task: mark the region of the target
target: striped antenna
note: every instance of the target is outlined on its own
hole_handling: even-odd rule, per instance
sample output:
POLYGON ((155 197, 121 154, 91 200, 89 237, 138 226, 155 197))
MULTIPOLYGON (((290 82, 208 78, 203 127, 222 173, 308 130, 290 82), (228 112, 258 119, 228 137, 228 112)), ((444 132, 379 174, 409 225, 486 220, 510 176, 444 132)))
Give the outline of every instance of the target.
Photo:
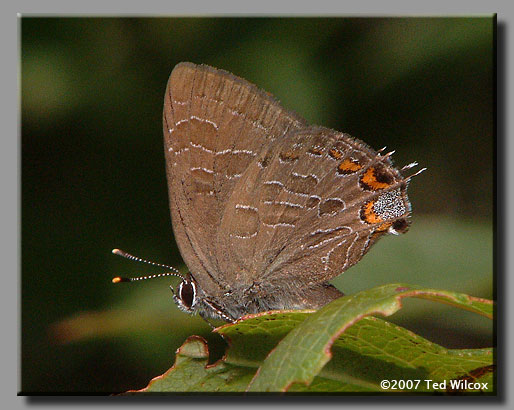
POLYGON ((112 283, 129 282, 151 279, 162 277, 173 276, 180 277, 183 281, 185 278, 176 268, 166 265, 146 260, 130 254, 121 250, 117 249, 113 249, 112 252, 114 254, 125 258, 131 260, 152 265, 154 266, 163 267, 172 270, 172 272, 168 272, 151 275, 142 276, 138 277, 116 277, 112 279, 112 283))

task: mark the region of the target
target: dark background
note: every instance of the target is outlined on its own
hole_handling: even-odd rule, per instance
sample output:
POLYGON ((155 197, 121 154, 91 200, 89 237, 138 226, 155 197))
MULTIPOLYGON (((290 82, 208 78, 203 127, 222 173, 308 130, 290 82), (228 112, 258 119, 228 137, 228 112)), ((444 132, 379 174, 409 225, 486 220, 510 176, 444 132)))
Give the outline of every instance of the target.
MULTIPOLYGON (((214 357, 222 352, 223 344, 198 317, 186 316, 174 307, 166 279, 130 285, 111 285, 111 278, 118 275, 139 275, 161 272, 111 255, 114 246, 153 260, 185 269, 174 242, 169 215, 162 138, 162 104, 167 79, 174 65, 183 60, 208 64, 231 71, 275 95, 283 104, 311 122, 347 132, 375 147, 395 149, 394 161, 400 166, 416 160, 429 170, 413 180, 408 191, 413 207, 413 224, 407 235, 381 240, 361 262, 333 282, 347 294, 386 283, 404 282, 456 291, 492 299, 492 280, 494 104, 494 19, 485 18, 21 18, 21 32, 22 290, 21 388, 25 392, 113 392, 142 387, 173 364, 175 350, 191 333, 203 335, 211 343, 214 357)), ((491 322, 466 312, 425 301, 411 300, 391 319, 443 346, 465 348, 492 346, 491 322)))

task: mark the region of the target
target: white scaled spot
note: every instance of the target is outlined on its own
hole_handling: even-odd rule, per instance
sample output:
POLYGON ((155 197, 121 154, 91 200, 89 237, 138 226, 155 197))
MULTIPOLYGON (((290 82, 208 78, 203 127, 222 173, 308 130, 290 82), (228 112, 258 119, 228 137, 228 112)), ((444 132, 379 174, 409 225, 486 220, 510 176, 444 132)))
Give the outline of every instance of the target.
POLYGON ((399 234, 392 226, 388 228, 388 231, 390 234, 399 235, 399 234))
POLYGON ((381 219, 385 220, 389 220, 397 218, 402 216, 406 213, 406 209, 401 195, 401 191, 399 189, 387 192, 380 195, 377 200, 373 205, 373 208, 375 212, 381 219))
POLYGON ((258 209, 255 207, 248 205, 240 204, 236 204, 235 207, 236 209, 240 209, 251 210, 257 212, 258 212, 258 209))
POLYGON ((218 125, 214 122, 210 120, 198 117, 198 116, 193 115, 192 114, 191 119, 199 120, 198 121, 210 124, 211 125, 216 129, 218 129, 218 125))
POLYGON ((201 167, 194 167, 190 168, 190 170, 191 172, 200 170, 207 173, 212 174, 214 174, 214 171, 212 170, 201 167))

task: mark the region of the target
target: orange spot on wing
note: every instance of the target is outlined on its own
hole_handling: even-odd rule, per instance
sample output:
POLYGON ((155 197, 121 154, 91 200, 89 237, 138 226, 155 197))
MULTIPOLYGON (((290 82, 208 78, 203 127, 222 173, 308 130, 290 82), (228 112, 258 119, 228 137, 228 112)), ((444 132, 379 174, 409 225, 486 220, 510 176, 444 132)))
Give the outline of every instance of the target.
POLYGON ((375 171, 375 168, 371 167, 370 168, 366 170, 361 179, 361 183, 365 185, 367 187, 372 190, 378 190, 387 188, 392 184, 390 184, 386 182, 381 182, 377 179, 375 171))
MULTIPOLYGON (((379 217, 375 212, 373 206, 375 201, 371 201, 364 205, 364 206, 361 211, 361 219, 370 224, 374 224, 378 223, 383 222, 382 218, 379 217)), ((377 229, 380 230, 380 227, 377 229)), ((387 224, 382 224, 385 225, 387 224)))
POLYGON ((382 232, 387 231, 392 224, 392 222, 388 222, 381 224, 376 230, 376 232, 382 232))
POLYGON ((336 149, 332 148, 329 152, 330 156, 335 159, 339 159, 342 158, 343 154, 342 152, 336 149))
POLYGON ((289 151, 285 152, 281 152, 279 155, 279 156, 282 161, 289 162, 296 161, 299 157, 298 153, 292 151, 289 151))
POLYGON ((341 173, 345 173, 346 174, 355 172, 361 169, 362 165, 358 163, 358 161, 350 159, 351 158, 347 158, 341 162, 338 167, 338 171, 341 173))

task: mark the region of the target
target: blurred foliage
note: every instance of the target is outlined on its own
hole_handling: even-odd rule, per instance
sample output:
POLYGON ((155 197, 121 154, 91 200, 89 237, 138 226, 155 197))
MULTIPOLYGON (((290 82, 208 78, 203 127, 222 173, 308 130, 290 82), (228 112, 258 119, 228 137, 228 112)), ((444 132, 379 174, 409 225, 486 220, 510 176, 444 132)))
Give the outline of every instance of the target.
MULTIPOLYGON (((166 280, 130 286, 110 285, 112 276, 145 274, 151 269, 113 257, 109 250, 118 247, 159 262, 183 266, 173 239, 168 206, 162 142, 162 104, 166 81, 174 65, 183 60, 208 64, 228 70, 255 83, 311 122, 350 133, 374 147, 396 149, 395 160, 400 166, 415 160, 429 170, 412 181, 409 191, 414 214, 411 231, 402 237, 380 241, 365 259, 334 282, 348 294, 381 284, 401 281, 492 298, 493 236, 494 61, 493 44, 494 21, 491 17, 457 18, 33 18, 20 18, 21 32, 22 279, 22 391, 27 392, 111 392, 144 387, 150 379, 170 367, 176 350, 187 336, 194 333, 206 337, 220 355, 224 344, 198 317, 189 317, 175 310, 166 280)), ((422 302, 402 311, 417 312, 399 318, 405 326, 448 348, 491 347, 491 325, 422 302)))

